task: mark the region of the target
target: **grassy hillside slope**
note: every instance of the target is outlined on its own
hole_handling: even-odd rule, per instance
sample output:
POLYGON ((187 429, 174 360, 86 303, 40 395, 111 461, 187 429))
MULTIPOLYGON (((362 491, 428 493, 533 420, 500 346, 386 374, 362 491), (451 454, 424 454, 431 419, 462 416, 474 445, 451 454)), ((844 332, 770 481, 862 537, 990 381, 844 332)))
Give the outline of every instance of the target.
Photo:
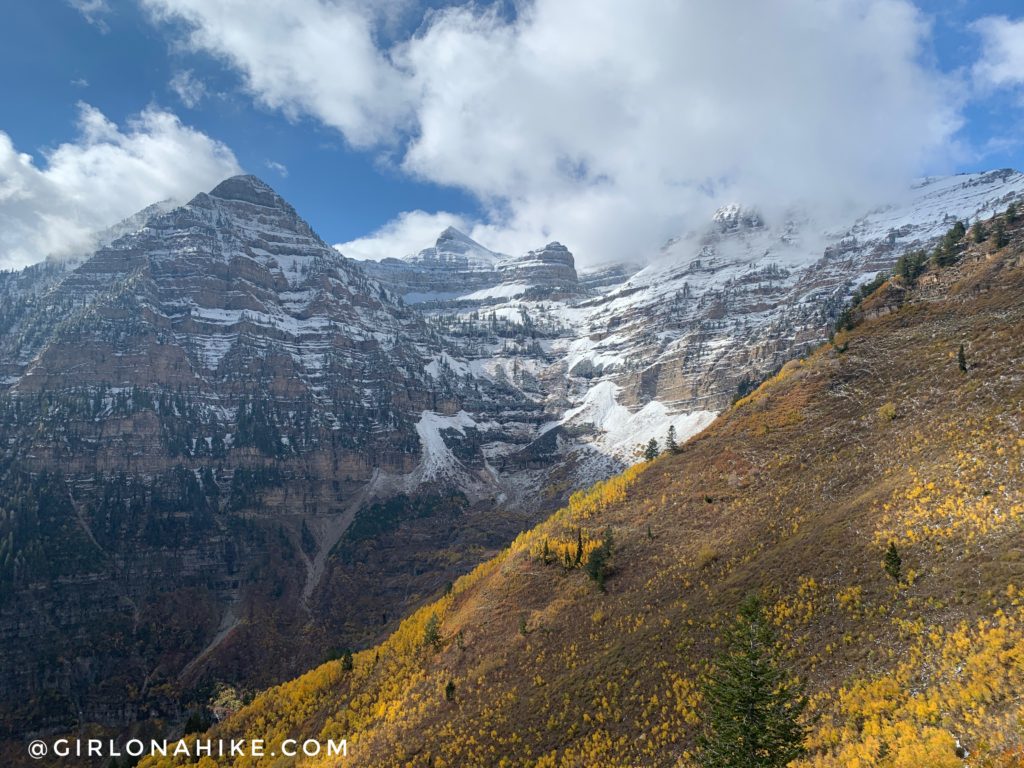
MULTIPOLYGON (((680 450, 595 487, 454 585, 452 592, 411 616, 382 646, 357 654, 350 672, 334 661, 267 692, 214 730, 216 736, 348 738, 350 754, 338 766, 688 766, 701 704, 698 682, 741 598, 755 589, 763 592, 792 666, 808 684, 815 717, 806 766, 1024 766, 1024 354, 1024 233, 1011 222, 1005 247, 994 239, 955 247, 962 259, 952 267, 927 269, 912 288, 899 278, 882 286, 853 313, 859 322, 805 360, 794 361, 680 450), (611 528, 614 540, 613 572, 603 593, 575 561, 578 530, 587 551, 611 528), (888 543, 895 542, 904 563, 899 584, 881 566, 888 543), (436 643, 427 631, 433 615, 440 624, 436 643), (957 364, 962 343, 967 372, 957 364)), ((235 764, 288 765, 291 761, 269 757, 235 764)))

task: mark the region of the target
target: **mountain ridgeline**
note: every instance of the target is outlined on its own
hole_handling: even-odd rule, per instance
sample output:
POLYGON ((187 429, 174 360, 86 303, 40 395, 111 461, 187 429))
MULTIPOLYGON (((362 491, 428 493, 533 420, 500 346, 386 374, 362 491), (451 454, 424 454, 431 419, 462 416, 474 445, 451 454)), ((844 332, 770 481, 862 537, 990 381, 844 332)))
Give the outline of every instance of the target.
MULTIPOLYGON (((324 242, 285 200, 255 176, 233 177, 180 207, 158 203, 100 236, 97 250, 77 264, 45 263, 0 277, 0 627, 0 737, 95 728, 114 734, 138 726, 170 730, 228 686, 246 694, 290 678, 348 649, 367 648, 393 635, 399 621, 568 501, 574 492, 636 466, 646 444, 693 437, 764 377, 826 341, 850 293, 903 257, 904 283, 889 285, 885 304, 873 293, 856 312, 889 312, 900 295, 917 296, 942 273, 908 255, 939 245, 954 221, 970 221, 971 258, 1015 235, 1012 222, 975 244, 976 223, 1021 197, 1024 177, 1012 170, 923 180, 898 203, 868 213, 841 231, 823 234, 803 215, 776 224, 743 207, 724 208, 707 227, 673 240, 642 269, 627 263, 582 270, 567 247, 554 241, 521 255, 497 254, 451 228, 418 254, 375 262, 354 262, 324 242)), ((678 512, 712 524, 755 471, 743 463, 696 494, 712 500, 678 512)), ((633 545, 628 531, 615 532, 615 570, 633 545)), ((523 608, 522 644, 534 643, 532 609, 523 608)), ((695 483, 726 461, 727 452, 693 474, 695 483)), ((619 498, 626 480, 614 480, 601 492, 619 498)), ((600 547, 600 533, 588 529, 584 549, 600 547)), ((966 343, 964 364, 974 376, 974 352, 966 343)), ((781 426, 777 416, 765 416, 768 436, 781 426)), ((706 573, 716 573, 725 554, 710 558, 706 573)), ((617 574, 608 583, 609 595, 626 582, 617 574)), ((960 254, 963 238, 943 252, 960 254)))
MULTIPOLYGON (((741 604, 751 594, 759 595, 788 675, 800 678, 808 697, 801 768, 1024 765, 1021 689, 1024 684, 1024 408, 1024 221, 1011 210, 943 240, 909 274, 905 267, 861 294, 830 339, 740 399, 703 432, 671 452, 573 495, 566 506, 455 583, 446 595, 416 611, 383 643, 267 691, 211 731, 214 737, 348 738, 347 766, 698 766, 697 735, 708 714, 704 681, 741 604)), ((144 761, 147 766, 191 765, 187 758, 144 761)), ((202 765, 230 765, 231 759, 206 759, 202 765)), ((270 757, 235 765, 272 765, 270 757)))

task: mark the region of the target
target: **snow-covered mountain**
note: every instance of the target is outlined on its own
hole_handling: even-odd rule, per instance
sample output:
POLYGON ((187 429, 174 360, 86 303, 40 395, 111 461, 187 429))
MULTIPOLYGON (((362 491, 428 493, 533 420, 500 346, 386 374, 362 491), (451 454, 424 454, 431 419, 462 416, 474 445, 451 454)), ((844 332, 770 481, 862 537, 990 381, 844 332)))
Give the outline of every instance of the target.
MULTIPOLYGON (((900 200, 870 212, 844 227, 828 229, 796 210, 779 223, 767 222, 756 209, 733 204, 719 209, 705 228, 673 239, 641 269, 607 266, 580 277, 566 248, 555 243, 521 257, 476 261, 473 284, 465 284, 463 263, 452 265, 447 279, 404 271, 397 280, 390 260, 368 267, 381 281, 406 297, 410 306, 443 334, 445 358, 452 369, 489 377, 515 372, 509 380, 529 398, 542 399, 550 420, 541 428, 572 436, 578 449, 567 453, 588 466, 587 477, 635 459, 638 446, 653 437, 663 442, 670 424, 681 438, 694 434, 741 391, 823 339, 850 292, 911 249, 929 246, 956 221, 988 217, 1024 193, 1024 176, 1014 171, 1004 171, 922 179, 900 200), (497 322, 508 325, 532 343, 469 344, 497 322), (448 286, 445 291, 433 291, 434 284, 448 286)), ((474 253, 492 253, 450 228, 426 254, 438 253, 452 239, 474 253)))
MULTIPOLYGON (((167 690, 156 682, 187 686, 207 668, 242 682, 258 678, 262 665, 242 662, 288 651, 294 663, 274 672, 287 677, 331 647, 367 641, 420 599, 562 501, 571 491, 637 460, 638 447, 675 429, 679 441, 701 430, 738 392, 823 339, 848 293, 911 248, 928 246, 956 220, 986 217, 1024 194, 1024 175, 1002 171, 922 180, 901 200, 831 231, 796 212, 778 224, 743 206, 724 207, 705 227, 674 239, 642 268, 627 262, 578 271, 569 248, 553 242, 521 255, 499 255, 451 228, 418 253, 374 263, 352 261, 322 241, 289 204, 255 176, 234 177, 179 207, 159 205, 127 221, 80 264, 39 266, 0 276, 0 475, 0 506, 30 503, 25 488, 45 480, 46 514, 16 515, 18 551, 8 559, 13 596, 0 617, 0 633, 13 638, 11 674, 0 673, 0 698, 10 701, 50 685, 67 693, 67 707, 32 717, 53 723, 84 706, 74 694, 92 679, 123 679, 132 690, 167 690), (146 634, 168 618, 150 612, 169 595, 202 613, 204 630, 166 648, 146 634), (43 676, 34 654, 42 647, 67 662, 43 676), (44 591, 52 610, 44 616, 18 601, 44 591), (101 627, 96 644, 71 643, 83 630, 101 627)), ((90 701, 89 717, 115 720, 160 704, 148 694, 111 715, 111 700, 90 701)))

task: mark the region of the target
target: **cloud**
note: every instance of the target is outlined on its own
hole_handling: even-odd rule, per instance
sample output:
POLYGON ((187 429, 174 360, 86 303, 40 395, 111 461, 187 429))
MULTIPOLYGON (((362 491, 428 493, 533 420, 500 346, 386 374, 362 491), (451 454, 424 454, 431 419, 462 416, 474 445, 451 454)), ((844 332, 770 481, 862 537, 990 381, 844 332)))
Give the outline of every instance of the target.
POLYGON ((366 5, 302 0, 276 2, 240 0, 141 0, 157 20, 181 19, 189 26, 188 45, 221 57, 244 75, 247 89, 265 106, 280 110, 293 119, 305 113, 339 129, 353 146, 373 146, 407 124, 411 93, 410 84, 375 45, 373 23, 375 18, 366 5))
POLYGON ((169 198, 184 200, 241 170, 233 154, 225 145, 181 123, 175 115, 151 107, 120 128, 91 105, 79 103, 78 139, 45 153, 43 166, 29 154, 18 152, 7 134, 0 131, 0 267, 11 268, 39 261, 48 256, 63 257, 87 251, 94 232, 119 221, 152 202, 169 198))
POLYGON ((271 160, 265 160, 265 166, 276 173, 283 178, 287 178, 289 172, 287 166, 279 162, 271 160))
POLYGON ((91 24, 95 25, 101 32, 106 33, 109 29, 103 17, 112 11, 107 0, 67 0, 68 4, 77 11, 91 24))
POLYGON ((363 260, 367 259, 378 260, 390 257, 396 258, 415 253, 434 243, 440 232, 448 226, 452 226, 465 232, 474 232, 472 223, 460 215, 447 212, 430 213, 420 210, 402 212, 394 220, 367 236, 333 246, 348 257, 363 260))
POLYGON ((196 78, 191 70, 184 70, 173 74, 168 86, 176 93, 183 104, 193 110, 208 95, 206 86, 204 82, 196 78))
POLYGON ((1018 86, 1024 83, 1024 20, 1011 20, 1004 16, 994 16, 983 18, 973 23, 970 28, 981 36, 983 45, 982 56, 974 66, 972 72, 975 82, 983 88, 994 88, 1018 86))
MULTIPOLYGON (((921 55, 931 29, 910 0, 798 0, 685 3, 668 0, 536 0, 518 5, 514 16, 475 4, 426 12, 413 35, 382 45, 381 19, 358 0, 295 0, 250 4, 237 0, 142 0, 159 19, 185 21, 189 46, 221 57, 241 72, 257 100, 292 117, 310 116, 338 130, 351 144, 381 153, 412 177, 468 190, 482 202, 488 220, 479 228, 488 246, 516 253, 554 238, 564 241, 584 262, 650 255, 670 236, 702 222, 716 205, 735 199, 768 208, 802 202, 830 213, 872 205, 903 188, 910 177, 948 165, 960 122, 956 88, 921 55)), ((401 232, 409 223, 400 216, 393 228, 401 232)))

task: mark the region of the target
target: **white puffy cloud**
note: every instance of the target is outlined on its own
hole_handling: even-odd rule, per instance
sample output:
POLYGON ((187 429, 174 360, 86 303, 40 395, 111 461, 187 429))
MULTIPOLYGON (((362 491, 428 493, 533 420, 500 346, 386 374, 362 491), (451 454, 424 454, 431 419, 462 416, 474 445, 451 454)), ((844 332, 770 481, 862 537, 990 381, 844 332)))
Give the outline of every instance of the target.
POLYGON ((473 232, 473 225, 469 220, 457 214, 446 212, 429 213, 421 210, 401 212, 395 219, 367 236, 333 246, 348 257, 363 260, 369 259, 378 260, 389 257, 400 257, 415 253, 432 244, 443 229, 452 226, 468 233, 473 232))
POLYGON ((518 5, 514 16, 474 4, 428 12, 413 36, 383 46, 379 39, 380 19, 361 0, 142 0, 159 18, 184 20, 191 46, 220 56, 242 71, 247 86, 262 102, 292 115, 309 115, 340 131, 353 145, 382 149, 402 170, 418 178, 469 190, 481 200, 488 220, 478 230, 487 246, 516 253, 554 237, 568 244, 584 262, 649 255, 669 236, 702 220, 715 205, 733 199, 770 209, 799 201, 830 212, 876 204, 923 170, 941 170, 961 122, 946 77, 923 62, 930 26, 910 0, 736 0, 730 3, 612 0, 536 0, 518 5))
POLYGON ((182 19, 189 27, 188 44, 221 57, 244 75, 247 87, 263 105, 284 111, 290 118, 307 113, 340 130, 354 146, 371 146, 405 125, 410 96, 407 79, 395 70, 385 53, 375 46, 373 25, 375 17, 362 4, 300 0, 140 0, 157 19, 182 19))
POLYGON ((971 28, 981 36, 983 45, 981 59, 973 66, 973 74, 976 82, 983 87, 995 87, 1018 86, 1024 83, 1024 19, 1012 20, 1004 16, 995 16, 982 18, 972 24, 971 28))
POLYGON ((230 148, 181 123, 175 115, 151 107, 120 128, 91 105, 79 104, 78 138, 46 153, 42 166, 28 153, 18 152, 9 136, 0 130, 0 267, 8 268, 26 265, 46 258, 73 255, 87 249, 95 232, 129 216, 147 204, 167 198, 184 200, 241 170, 230 148))

